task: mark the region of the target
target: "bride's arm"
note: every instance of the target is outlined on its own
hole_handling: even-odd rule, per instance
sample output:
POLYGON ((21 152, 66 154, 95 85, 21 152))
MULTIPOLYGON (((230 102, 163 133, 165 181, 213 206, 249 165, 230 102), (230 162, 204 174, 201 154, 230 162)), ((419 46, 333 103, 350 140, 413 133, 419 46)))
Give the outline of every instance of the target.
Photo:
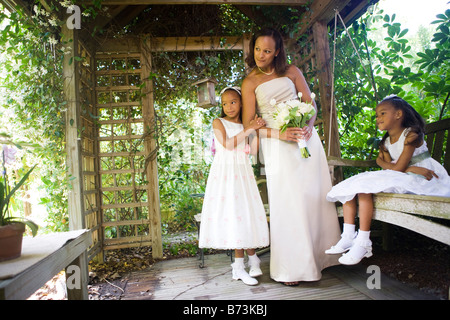
POLYGON ((291 65, 287 72, 287 76, 294 82, 297 92, 301 92, 302 96, 301 100, 305 102, 312 102, 313 107, 315 108, 316 112, 313 117, 309 120, 307 124, 309 128, 302 129, 301 134, 306 136, 304 137, 307 141, 311 137, 311 133, 314 126, 315 121, 317 117, 317 106, 315 102, 311 97, 311 92, 307 83, 300 69, 292 65, 291 65))
MULTIPOLYGON (((250 121, 255 118, 256 110, 256 103, 255 86, 248 77, 244 79, 241 88, 242 96, 242 100, 243 106, 241 111, 244 128, 248 128, 250 125, 250 121)), ((269 128, 265 126, 258 130, 259 137, 268 138, 277 138, 281 140, 297 142, 299 137, 297 136, 300 132, 300 128, 289 128, 281 134, 279 130, 269 128)))

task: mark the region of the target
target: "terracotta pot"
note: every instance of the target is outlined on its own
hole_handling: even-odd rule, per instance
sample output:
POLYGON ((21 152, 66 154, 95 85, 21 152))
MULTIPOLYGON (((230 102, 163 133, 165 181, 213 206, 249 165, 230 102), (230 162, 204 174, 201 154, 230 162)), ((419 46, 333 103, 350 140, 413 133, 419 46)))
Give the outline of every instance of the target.
POLYGON ((12 259, 17 258, 21 256, 22 246, 23 233, 25 232, 25 225, 21 223, 15 223, 8 225, 4 226, 0 226, 0 261, 3 261, 12 259))

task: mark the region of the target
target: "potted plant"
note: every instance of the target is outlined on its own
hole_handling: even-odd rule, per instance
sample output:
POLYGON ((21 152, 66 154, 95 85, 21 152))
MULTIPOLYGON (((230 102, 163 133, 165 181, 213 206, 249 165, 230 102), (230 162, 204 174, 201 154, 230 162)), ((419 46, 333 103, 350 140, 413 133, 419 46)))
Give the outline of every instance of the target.
POLYGON ((5 149, 7 149, 5 145, 3 145, 2 152, 3 171, 0 180, 0 261, 12 259, 20 257, 21 253, 23 233, 25 232, 25 226, 27 226, 31 229, 33 237, 37 234, 38 226, 30 220, 20 217, 14 217, 10 215, 8 209, 11 198, 14 194, 28 178, 34 167, 29 170, 12 189, 8 186, 5 162, 6 164, 5 153, 5 149))

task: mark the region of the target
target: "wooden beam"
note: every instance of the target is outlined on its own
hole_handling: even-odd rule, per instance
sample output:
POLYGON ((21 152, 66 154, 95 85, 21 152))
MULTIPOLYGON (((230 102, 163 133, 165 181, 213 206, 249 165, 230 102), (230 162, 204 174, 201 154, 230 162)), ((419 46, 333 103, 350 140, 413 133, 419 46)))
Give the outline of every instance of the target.
POLYGON ((33 14, 29 8, 29 5, 24 2, 25 1, 19 0, 0 0, 0 2, 7 10, 11 12, 15 12, 17 7, 21 7, 26 15, 30 16, 33 14))
POLYGON ((155 38, 152 44, 152 52, 183 51, 206 51, 229 50, 243 50, 243 41, 242 37, 230 36, 224 36, 222 37, 179 37, 159 38, 155 38))
POLYGON ((317 21, 322 21, 328 24, 334 17, 334 9, 338 9, 339 11, 347 5, 351 0, 321 0, 323 1, 314 0, 310 7, 310 10, 302 18, 300 22, 300 28, 297 33, 295 37, 304 33, 317 21))
POLYGON ((445 244, 450 245, 450 228, 447 226, 439 224, 429 220, 424 219, 419 216, 415 216, 404 212, 398 211, 391 209, 385 209, 375 208, 373 215, 373 219, 406 228, 413 231, 445 244))
POLYGON ((245 69, 247 75, 250 71, 250 70, 245 60, 248 57, 250 49, 251 34, 247 33, 245 35, 244 33, 243 44, 243 56, 245 69))
POLYGON ((129 23, 138 16, 141 12, 147 8, 147 6, 143 5, 137 5, 135 6, 127 6, 121 13, 117 23, 117 27, 119 30, 122 29, 129 23))
POLYGON ((96 19, 90 24, 93 26, 91 29, 96 26, 98 30, 102 29, 109 23, 120 13, 128 7, 125 5, 121 5, 114 7, 110 7, 108 11, 108 15, 97 15, 96 19))
MULTIPOLYGON (((218 5, 222 4, 243 5, 274 5, 293 6, 297 6, 306 5, 312 1, 310 0, 247 0, 249 1, 241 0, 103 0, 101 4, 105 6, 110 5, 177 5, 218 5)), ((80 2, 90 5, 94 4, 92 0, 85 1, 80 2)))
MULTIPOLYGON (((222 37, 182 37, 152 38, 152 52, 170 52, 193 51, 207 51, 230 50, 243 50, 243 38, 235 36, 224 36, 222 37)), ((115 52, 113 53, 125 52, 129 53, 134 52, 139 52, 139 38, 125 37, 127 38, 113 39, 108 39, 97 49, 97 54, 115 52)))
POLYGON ((327 150, 327 156, 333 156, 340 157, 340 150, 339 137, 335 104, 331 97, 331 89, 333 85, 332 81, 331 66, 330 68, 331 57, 328 40, 327 23, 323 21, 315 22, 313 26, 313 34, 317 66, 317 76, 319 80, 320 99, 324 125, 324 131, 327 150), (330 114, 331 116, 331 123, 330 120, 330 114))
POLYGON ((147 192, 149 205, 148 208, 150 224, 149 225, 152 244, 152 258, 159 259, 163 257, 162 241, 161 220, 160 201, 158 177, 157 158, 157 148, 155 132, 156 132, 156 118, 154 106, 153 86, 153 82, 150 76, 152 68, 152 63, 151 54, 152 50, 151 43, 144 38, 141 42, 141 60, 142 78, 145 82, 145 86, 143 90, 142 106, 142 110, 144 122, 145 137, 145 150, 146 156, 145 167, 148 184, 147 192))
POLYGON ((66 24, 62 25, 62 41, 67 42, 66 46, 71 49, 69 54, 64 54, 63 68, 64 90, 65 100, 67 101, 66 124, 66 140, 67 162, 69 181, 71 185, 69 189, 68 198, 69 227, 71 230, 85 229, 84 209, 83 186, 81 146, 81 138, 79 137, 80 119, 79 78, 80 78, 75 57, 79 55, 78 50, 78 30, 67 28, 66 24))

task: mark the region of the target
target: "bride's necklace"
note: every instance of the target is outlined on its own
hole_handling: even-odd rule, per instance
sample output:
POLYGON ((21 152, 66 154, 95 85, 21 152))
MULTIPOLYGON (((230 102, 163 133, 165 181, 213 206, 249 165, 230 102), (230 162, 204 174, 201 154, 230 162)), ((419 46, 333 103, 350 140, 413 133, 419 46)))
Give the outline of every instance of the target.
POLYGON ((271 71, 273 72, 268 73, 264 72, 259 66, 257 66, 258 70, 262 73, 268 76, 272 75, 274 73, 275 69, 275 68, 271 71))

